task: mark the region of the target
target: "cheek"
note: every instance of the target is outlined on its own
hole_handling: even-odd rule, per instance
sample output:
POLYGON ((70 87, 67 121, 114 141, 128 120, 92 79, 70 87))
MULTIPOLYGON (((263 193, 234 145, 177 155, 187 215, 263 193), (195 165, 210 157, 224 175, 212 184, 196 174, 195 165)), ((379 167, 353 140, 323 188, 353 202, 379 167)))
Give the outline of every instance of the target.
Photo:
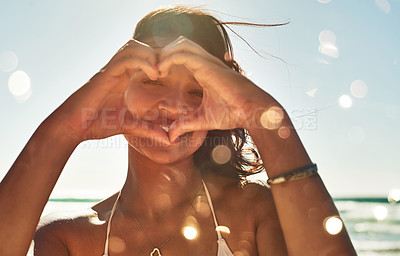
POLYGON ((192 111, 196 111, 200 106, 202 102, 202 98, 201 97, 193 96, 189 95, 191 96, 188 96, 189 99, 187 100, 188 104, 187 104, 192 111))
POLYGON ((129 108, 134 105, 137 101, 136 102, 135 98, 140 98, 138 97, 137 96, 137 88, 135 87, 133 82, 131 81, 129 84, 129 85, 125 92, 125 100, 126 104, 128 107, 129 108))
POLYGON ((142 90, 131 83, 130 84, 129 86, 125 92, 125 102, 128 109, 134 116, 140 116, 141 110, 145 108, 150 104, 151 100, 148 95, 142 92, 142 90))

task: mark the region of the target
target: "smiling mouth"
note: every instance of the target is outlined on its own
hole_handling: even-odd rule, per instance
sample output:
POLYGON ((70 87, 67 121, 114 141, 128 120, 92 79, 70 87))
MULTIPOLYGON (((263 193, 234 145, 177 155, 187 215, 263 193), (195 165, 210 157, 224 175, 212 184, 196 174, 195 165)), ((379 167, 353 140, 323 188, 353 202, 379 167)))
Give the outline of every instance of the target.
POLYGON ((169 126, 160 125, 158 126, 164 130, 164 131, 168 133, 169 129, 169 126))
MULTIPOLYGON (((193 133, 193 131, 189 131, 191 132, 187 132, 181 135, 176 139, 175 143, 182 141, 180 140, 186 137, 190 137, 193 133)), ((157 125, 162 129, 169 135, 170 126, 166 125, 159 125, 161 124, 157 125)))

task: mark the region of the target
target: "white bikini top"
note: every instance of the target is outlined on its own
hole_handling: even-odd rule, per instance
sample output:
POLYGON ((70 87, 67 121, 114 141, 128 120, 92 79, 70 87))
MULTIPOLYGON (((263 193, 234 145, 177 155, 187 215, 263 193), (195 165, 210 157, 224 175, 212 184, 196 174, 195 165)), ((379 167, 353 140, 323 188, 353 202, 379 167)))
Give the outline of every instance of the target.
MULTIPOLYGON (((204 181, 202 181, 203 185, 206 195, 209 206, 213 216, 214 222, 216 229, 218 240, 217 239, 218 247, 217 256, 233 256, 233 254, 230 249, 224 238, 223 238, 219 229, 217 228, 219 227, 210 195, 206 185, 204 181)), ((112 218, 116 209, 117 203, 119 199, 121 193, 120 192, 112 208, 111 212, 107 226, 107 231, 105 245, 104 252, 103 256, 109 256, 108 252, 109 242, 109 237, 111 229, 111 224, 112 218)))

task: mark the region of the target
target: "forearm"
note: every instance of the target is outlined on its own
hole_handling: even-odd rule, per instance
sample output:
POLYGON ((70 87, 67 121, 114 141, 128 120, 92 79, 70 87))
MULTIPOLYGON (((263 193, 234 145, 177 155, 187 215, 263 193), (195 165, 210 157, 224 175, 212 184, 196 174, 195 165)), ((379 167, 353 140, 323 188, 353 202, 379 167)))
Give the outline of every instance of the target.
POLYGON ((44 207, 57 180, 65 164, 75 148, 79 144, 52 126, 44 123, 34 133, 0 184, 0 255, 25 255, 27 251, 44 207))
MULTIPOLYGON (((338 235, 331 235, 324 229, 324 221, 331 216, 337 216, 338 212, 331 198, 318 174, 304 179, 271 185, 271 189, 274 199, 288 249, 289 255, 356 255, 345 228, 338 235)), ((284 116, 278 127, 287 127, 285 136, 279 136, 278 129, 268 129, 262 126, 262 122, 260 122, 261 115, 255 119, 258 122, 247 128, 258 149, 269 177, 272 178, 291 171, 311 164, 311 161, 294 128, 286 112, 283 110, 284 116), (286 139, 288 130, 290 133, 286 139)), ((272 106, 281 106, 271 97, 266 97, 265 104, 266 109, 272 106)))

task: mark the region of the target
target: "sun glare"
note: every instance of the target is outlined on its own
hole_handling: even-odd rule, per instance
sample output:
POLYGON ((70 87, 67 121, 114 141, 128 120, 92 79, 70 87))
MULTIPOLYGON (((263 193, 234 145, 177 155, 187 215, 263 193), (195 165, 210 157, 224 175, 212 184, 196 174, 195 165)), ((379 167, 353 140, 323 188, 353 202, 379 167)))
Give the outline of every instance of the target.
POLYGON ((12 73, 12 74, 9 79, 8 84, 9 90, 14 97, 20 102, 25 101, 30 97, 32 93, 31 82, 29 76, 23 71, 19 70, 12 73))
POLYGON ((332 235, 333 235, 339 234, 343 227, 343 223, 341 219, 339 217, 335 216, 331 216, 331 217, 326 218, 324 222, 324 227, 327 232, 332 235))
POLYGON ((384 220, 387 216, 388 215, 388 211, 386 207, 384 206, 377 206, 373 208, 373 213, 376 219, 379 220, 384 220))
POLYGON ((227 146, 223 145, 217 145, 212 151, 212 158, 216 163, 220 164, 224 164, 228 162, 231 158, 231 151, 227 146))
POLYGON ((376 5, 381 9, 384 13, 389 14, 391 10, 391 7, 390 3, 386 0, 375 0, 376 5))
POLYGON ((388 201, 391 203, 398 203, 400 200, 400 189, 394 189, 390 190, 388 197, 388 201))
POLYGON ((0 55, 0 70, 4 72, 9 72, 14 71, 18 64, 18 59, 16 54, 14 52, 10 51, 7 51, 0 55))
POLYGON ((260 118, 261 125, 265 128, 271 130, 277 129, 279 128, 284 117, 284 113, 282 109, 281 108, 276 106, 272 106, 267 110, 263 112, 260 118))
POLYGON ((185 226, 182 230, 184 237, 189 240, 192 240, 196 238, 198 234, 197 230, 193 227, 189 226, 185 226))
POLYGON ((344 108, 350 108, 352 105, 352 98, 351 100, 350 96, 346 95, 343 95, 339 97, 339 105, 344 108))
POLYGON ((368 91, 367 86, 365 82, 361 80, 356 80, 351 84, 350 89, 351 93, 354 97, 358 98, 362 98, 366 97, 368 91))
POLYGON ((320 44, 319 48, 319 52, 330 57, 334 58, 338 58, 339 54, 339 51, 336 45, 336 36, 332 31, 328 30, 324 30, 319 33, 319 40, 320 44))

